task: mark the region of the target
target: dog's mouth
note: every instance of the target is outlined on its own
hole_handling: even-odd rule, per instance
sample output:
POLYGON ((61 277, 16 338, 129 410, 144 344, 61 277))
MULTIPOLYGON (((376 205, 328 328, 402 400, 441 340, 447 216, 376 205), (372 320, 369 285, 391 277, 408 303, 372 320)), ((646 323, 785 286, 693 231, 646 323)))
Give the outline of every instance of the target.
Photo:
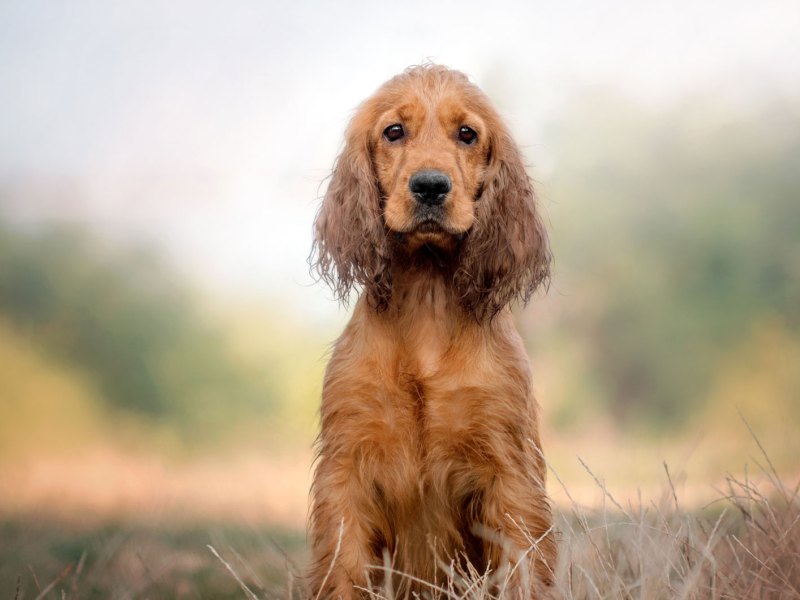
POLYGON ((448 215, 448 211, 442 206, 432 206, 419 203, 414 208, 407 221, 398 227, 393 227, 391 223, 386 223, 387 227, 401 244, 405 252, 414 252, 421 247, 434 247, 449 251, 454 249, 466 237, 466 232, 452 223, 448 215))
POLYGON ((456 235, 458 234, 448 222, 441 207, 433 207, 423 206, 418 208, 410 225, 404 233, 415 234, 444 235, 456 235))
POLYGON ((442 251, 446 254, 452 253, 466 236, 466 232, 458 231, 447 225, 442 218, 416 218, 411 225, 401 232, 395 232, 401 242, 405 252, 410 254, 423 250, 437 252, 442 251))
POLYGON ((465 233, 454 229, 441 219, 415 219, 412 225, 403 232, 403 236, 407 239, 411 240, 415 240, 422 243, 431 243, 448 247, 464 238, 465 233))
POLYGON ((416 224, 412 231, 414 233, 448 233, 440 221, 432 219, 428 219, 416 224))

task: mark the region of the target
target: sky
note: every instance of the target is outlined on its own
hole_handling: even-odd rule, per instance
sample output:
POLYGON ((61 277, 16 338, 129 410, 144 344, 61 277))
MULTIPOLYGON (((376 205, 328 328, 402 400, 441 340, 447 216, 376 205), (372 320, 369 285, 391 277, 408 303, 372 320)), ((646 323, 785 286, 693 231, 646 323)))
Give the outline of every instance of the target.
POLYGON ((311 223, 351 111, 381 83, 407 66, 430 60, 463 70, 488 91, 509 121, 532 164, 547 165, 552 159, 540 138, 544 126, 571 96, 596 88, 613 88, 643 103, 665 104, 699 91, 746 97, 762 90, 800 87, 800 4, 795 0, 771 2, 638 2, 627 0, 596 2, 548 1, 468 2, 215 2, 182 0, 173 2, 7 1, 0 6, 0 182, 16 218, 32 221, 78 221, 112 236, 143 237, 159 247, 192 276, 233 293, 261 293, 294 299, 300 308, 331 311, 331 295, 310 281, 306 260, 311 244, 311 223))

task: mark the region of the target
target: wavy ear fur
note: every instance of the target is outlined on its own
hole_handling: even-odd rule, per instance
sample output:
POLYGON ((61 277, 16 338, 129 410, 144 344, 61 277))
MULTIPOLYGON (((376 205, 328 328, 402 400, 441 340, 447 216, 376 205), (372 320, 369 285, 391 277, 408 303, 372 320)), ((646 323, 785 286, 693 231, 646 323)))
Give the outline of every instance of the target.
POLYGON ((314 225, 315 237, 311 260, 312 269, 329 285, 342 303, 347 304, 351 290, 360 285, 368 295, 373 306, 379 309, 387 307, 391 291, 388 245, 385 229, 381 217, 381 202, 380 193, 372 162, 367 132, 370 124, 363 114, 357 114, 347 129, 345 146, 336 161, 328 187, 314 225))
POLYGON ((519 299, 526 303, 537 287, 548 281, 552 259, 546 230, 536 207, 535 195, 517 146, 499 119, 492 128, 493 135, 483 192, 476 202, 476 221, 465 242, 459 267, 454 277, 454 284, 460 295, 464 307, 479 319, 490 318, 513 300, 519 299))

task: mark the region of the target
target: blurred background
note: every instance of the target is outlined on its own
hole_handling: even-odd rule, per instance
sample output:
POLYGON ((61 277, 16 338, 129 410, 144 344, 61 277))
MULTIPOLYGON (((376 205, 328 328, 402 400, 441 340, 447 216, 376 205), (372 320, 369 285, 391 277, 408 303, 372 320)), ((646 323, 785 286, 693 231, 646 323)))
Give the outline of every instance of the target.
MULTIPOLYGON (((765 447, 780 473, 789 479, 800 477, 800 7, 796 2, 5 2, 0 6, 0 536, 18 541, 0 548, 0 558, 49 556, 51 568, 105 547, 121 523, 158 528, 191 523, 200 532, 231 525, 282 532, 302 545, 321 380, 330 345, 349 315, 308 273, 311 223, 352 110, 385 80, 412 64, 434 61, 465 71, 496 103, 522 145, 549 224, 556 260, 552 286, 518 313, 544 414, 544 448, 553 469, 577 500, 590 504, 603 501, 591 473, 623 500, 665 484, 665 462, 688 503, 698 507, 759 452, 749 427, 765 447), (32 532, 62 531, 56 542, 32 542, 32 532)), ((0 570, 0 585, 12 587, 19 569, 0 570)), ((549 482, 556 504, 567 501, 560 482, 549 482)))

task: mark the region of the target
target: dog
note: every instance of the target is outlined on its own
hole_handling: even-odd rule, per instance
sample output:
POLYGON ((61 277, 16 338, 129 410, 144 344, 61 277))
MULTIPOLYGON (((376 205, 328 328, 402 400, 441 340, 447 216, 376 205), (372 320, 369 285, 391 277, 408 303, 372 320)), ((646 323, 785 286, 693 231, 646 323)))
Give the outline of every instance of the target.
POLYGON ((354 289, 361 291, 351 319, 335 345, 324 379, 309 525, 311 560, 309 584, 311 598, 359 598, 373 585, 391 586, 396 597, 424 594, 471 571, 485 576, 507 597, 540 598, 552 587, 556 548, 538 428, 538 407, 533 395, 529 362, 508 306, 516 299, 526 303, 536 288, 549 281, 551 255, 547 234, 517 145, 485 94, 461 73, 438 65, 414 66, 384 84, 358 108, 349 125, 316 219, 311 265, 344 304, 354 289))

